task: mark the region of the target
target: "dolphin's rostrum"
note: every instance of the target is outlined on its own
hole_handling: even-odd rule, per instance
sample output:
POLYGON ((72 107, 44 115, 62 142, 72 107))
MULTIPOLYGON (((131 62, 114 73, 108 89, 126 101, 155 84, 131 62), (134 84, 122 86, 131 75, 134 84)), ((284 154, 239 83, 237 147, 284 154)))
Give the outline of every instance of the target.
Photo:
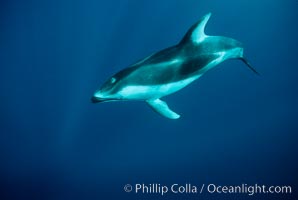
POLYGON ((240 59, 252 70, 257 73, 243 56, 243 48, 240 42, 231 38, 219 36, 210 36, 205 34, 204 30, 205 26, 212 13, 208 13, 192 26, 183 38, 177 45, 167 48, 148 57, 117 73, 106 81, 99 90, 96 91, 91 99, 94 103, 99 102, 129 100, 139 100, 146 101, 153 110, 165 117, 172 119, 178 119, 180 116, 169 108, 166 102, 162 101, 160 98, 176 92, 183 88, 197 79, 210 69, 222 62, 228 59, 240 59))

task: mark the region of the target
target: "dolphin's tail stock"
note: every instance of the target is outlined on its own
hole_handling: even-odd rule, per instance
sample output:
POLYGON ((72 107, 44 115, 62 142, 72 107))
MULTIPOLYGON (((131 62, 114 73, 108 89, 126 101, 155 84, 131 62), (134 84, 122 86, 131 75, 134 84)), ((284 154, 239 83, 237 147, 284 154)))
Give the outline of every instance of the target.
POLYGON ((252 66, 248 60, 244 57, 239 57, 239 59, 243 61, 248 67, 248 68, 252 70, 255 74, 260 75, 254 68, 253 66, 252 68, 252 66))

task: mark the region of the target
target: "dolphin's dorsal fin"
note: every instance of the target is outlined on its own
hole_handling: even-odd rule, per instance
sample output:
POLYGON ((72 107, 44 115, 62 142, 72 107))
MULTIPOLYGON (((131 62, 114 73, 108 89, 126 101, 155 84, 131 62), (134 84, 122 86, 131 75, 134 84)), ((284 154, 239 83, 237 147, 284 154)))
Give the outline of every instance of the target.
POLYGON ((147 100, 148 105, 156 112, 165 117, 171 119, 176 119, 180 118, 180 115, 174 112, 168 107, 167 103, 159 99, 155 99, 153 100, 147 100))
POLYGON ((211 15, 211 13, 209 13, 204 16, 196 23, 190 28, 181 41, 180 44, 183 44, 188 42, 199 43, 206 37, 206 35, 204 31, 206 25, 211 15))

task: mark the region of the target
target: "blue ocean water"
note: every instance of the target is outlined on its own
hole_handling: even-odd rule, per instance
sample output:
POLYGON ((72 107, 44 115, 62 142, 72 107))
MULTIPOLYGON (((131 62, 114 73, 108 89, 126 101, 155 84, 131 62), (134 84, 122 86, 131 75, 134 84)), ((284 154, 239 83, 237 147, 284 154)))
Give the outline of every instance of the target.
POLYGON ((76 0, 36 0, 24 1, 13 0, 1 2, 0 13, 0 199, 189 199, 278 199, 293 198, 297 189, 298 91, 297 48, 298 44, 297 11, 298 1, 258 0, 245 1, 229 0, 200 1, 196 0, 175 1, 165 0, 139 1, 135 0, 88 1, 76 0), (183 116, 178 120, 169 120, 156 115, 144 102, 115 102, 92 105, 89 100, 93 93, 109 76, 149 54, 178 43, 190 26, 209 11, 213 14, 206 28, 206 34, 232 37, 244 43, 246 56, 262 76, 256 76, 242 62, 235 60, 226 61, 207 73, 194 83, 179 92, 164 98, 173 109, 183 116), (269 185, 292 185, 293 194, 259 194, 252 196, 245 194, 187 194, 171 195, 126 193, 123 189, 124 185, 137 183, 170 185, 174 183, 199 185, 212 183, 220 185, 260 184, 269 185))

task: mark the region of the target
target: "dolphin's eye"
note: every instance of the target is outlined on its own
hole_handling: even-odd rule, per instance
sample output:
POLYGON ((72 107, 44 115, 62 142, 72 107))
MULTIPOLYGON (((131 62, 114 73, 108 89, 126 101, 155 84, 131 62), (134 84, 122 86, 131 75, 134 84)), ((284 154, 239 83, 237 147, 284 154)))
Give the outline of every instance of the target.
POLYGON ((112 77, 110 81, 112 84, 116 82, 116 78, 112 77))

